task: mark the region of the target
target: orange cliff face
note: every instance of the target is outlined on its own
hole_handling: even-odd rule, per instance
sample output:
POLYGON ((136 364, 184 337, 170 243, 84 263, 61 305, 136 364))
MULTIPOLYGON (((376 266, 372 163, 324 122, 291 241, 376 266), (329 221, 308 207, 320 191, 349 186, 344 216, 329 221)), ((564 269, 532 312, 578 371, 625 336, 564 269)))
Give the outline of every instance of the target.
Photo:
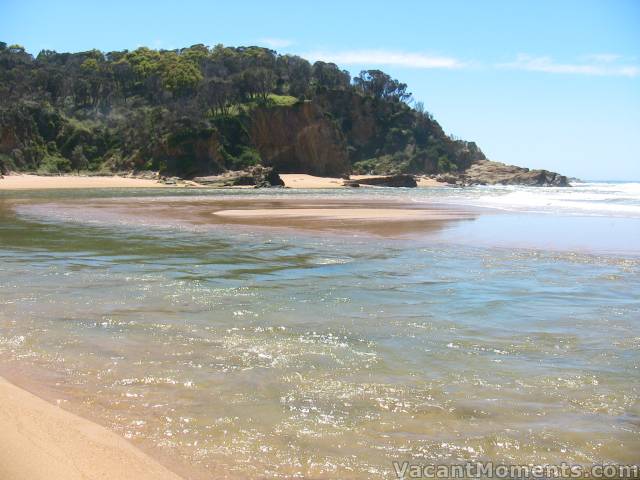
POLYGON ((319 176, 340 176, 348 173, 350 169, 345 138, 336 126, 315 103, 305 102, 290 107, 272 108, 258 108, 253 111, 250 121, 249 132, 251 142, 260 153, 265 165, 272 166, 279 172, 304 173, 319 176))

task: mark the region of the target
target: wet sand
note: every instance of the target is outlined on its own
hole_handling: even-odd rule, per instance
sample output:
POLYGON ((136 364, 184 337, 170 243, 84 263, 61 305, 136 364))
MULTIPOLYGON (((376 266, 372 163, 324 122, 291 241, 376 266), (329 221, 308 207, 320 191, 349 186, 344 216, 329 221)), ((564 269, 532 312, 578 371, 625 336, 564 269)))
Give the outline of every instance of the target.
POLYGON ((0 478, 16 480, 88 480, 109 478, 115 480, 179 480, 180 478, 119 436, 103 427, 65 411, 17 387, 0 377, 0 478))
POLYGON ((336 232, 350 234, 369 234, 387 237, 404 237, 408 235, 441 229, 450 222, 475 219, 478 213, 470 209, 372 199, 322 199, 304 196, 293 198, 266 199, 254 197, 236 196, 231 198, 193 197, 174 197, 152 198, 139 197, 123 199, 88 199, 80 204, 76 202, 62 202, 35 204, 25 207, 32 213, 57 216, 83 221, 106 223, 129 223, 137 225, 212 228, 225 225, 238 227, 283 228, 300 231, 309 230, 317 232, 336 232))
POLYGON ((345 207, 343 208, 296 208, 256 209, 222 210, 213 213, 219 216, 237 218, 294 218, 360 220, 385 221, 420 220, 434 220, 443 218, 448 219, 452 217, 451 213, 439 211, 426 211, 422 209, 383 208, 353 208, 345 207))

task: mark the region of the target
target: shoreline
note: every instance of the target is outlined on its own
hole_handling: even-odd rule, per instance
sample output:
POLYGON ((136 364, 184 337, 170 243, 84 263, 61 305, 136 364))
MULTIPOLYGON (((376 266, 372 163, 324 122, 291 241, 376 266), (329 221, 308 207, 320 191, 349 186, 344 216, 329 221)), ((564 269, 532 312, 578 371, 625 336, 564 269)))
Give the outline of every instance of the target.
MULTIPOLYGON (((27 173, 13 173, 0 178, 0 191, 35 190, 62 189, 119 188, 183 188, 198 189, 202 188, 231 189, 253 189, 253 186, 212 187, 187 180, 181 180, 176 183, 164 183, 158 179, 115 175, 107 176, 69 175, 50 176, 27 173)), ((280 174, 286 189, 343 189, 352 188, 343 185, 344 180, 340 178, 314 176, 306 174, 280 174)), ((419 187, 442 187, 447 185, 430 178, 415 177, 419 187)), ((355 175, 350 178, 354 180, 376 177, 378 175, 355 175)), ((377 188, 372 186, 361 185, 365 188, 377 188)))
POLYGON ((4 377, 0 376, 0 477, 18 480, 78 480, 110 478, 116 480, 183 480, 179 476, 114 432, 98 424, 67 411, 13 384, 4 377))

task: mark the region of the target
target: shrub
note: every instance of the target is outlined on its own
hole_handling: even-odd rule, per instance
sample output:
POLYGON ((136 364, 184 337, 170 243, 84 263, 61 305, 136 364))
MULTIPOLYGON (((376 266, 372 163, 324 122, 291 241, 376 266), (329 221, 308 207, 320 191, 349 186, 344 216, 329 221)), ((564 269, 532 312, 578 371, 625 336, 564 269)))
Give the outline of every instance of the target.
POLYGON ((0 154, 0 174, 5 174, 11 171, 13 171, 17 170, 14 160, 8 155, 4 154, 0 154))
POLYGON ((437 166, 438 172, 447 172, 456 171, 458 166, 454 163, 447 157, 443 155, 438 159, 437 166))
POLYGON ((399 152, 393 155, 385 155, 365 160, 359 161, 353 164, 352 171, 355 174, 366 174, 385 175, 403 173, 408 173, 410 164, 408 156, 403 152, 399 152))
POLYGON ((296 97, 288 95, 269 94, 267 98, 267 102, 272 105, 277 106, 291 106, 295 104, 299 101, 296 97))
POLYGON ((261 162, 261 157, 258 151, 250 147, 243 147, 240 153, 237 157, 229 156, 228 159, 228 168, 231 170, 242 170, 252 166, 259 165, 261 162))
POLYGON ((56 155, 46 155, 43 159, 38 169, 38 173, 50 174, 63 173, 70 172, 72 167, 70 160, 66 158, 56 155))

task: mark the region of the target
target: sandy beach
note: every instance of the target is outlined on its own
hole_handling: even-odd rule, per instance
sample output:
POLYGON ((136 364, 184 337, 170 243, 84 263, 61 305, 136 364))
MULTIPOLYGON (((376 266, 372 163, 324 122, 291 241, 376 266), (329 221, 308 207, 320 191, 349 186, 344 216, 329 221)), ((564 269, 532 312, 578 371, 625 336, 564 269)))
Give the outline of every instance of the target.
POLYGON ((15 480, 91 480, 95 479, 146 480, 179 480, 179 477, 116 434, 96 424, 65 411, 17 387, 0 377, 0 478, 15 480))
MULTIPOLYGON (((189 187, 193 188, 204 187, 192 182, 180 183, 176 185, 168 185, 153 179, 113 176, 76 176, 72 175, 54 176, 45 176, 30 174, 12 174, 0 179, 0 190, 25 190, 58 189, 107 188, 146 188, 189 187)), ((319 177, 306 174, 280 174, 286 188, 297 189, 323 189, 346 188, 343 184, 344 180, 340 178, 326 177, 319 177)), ((419 187, 437 187, 445 185, 433 179, 420 177, 416 179, 419 187)), ((375 175, 355 175, 350 178, 356 180, 375 177, 375 175)), ((244 186, 224 188, 254 188, 244 186)))
POLYGON ((45 176, 25 174, 18 175, 7 175, 0 179, 0 190, 21 190, 44 189, 71 189, 94 188, 154 188, 165 187, 167 186, 153 179, 134 178, 115 176, 45 176))
MULTIPOLYGON (((317 189, 322 188, 348 188, 343 186, 344 180, 340 178, 324 177, 320 177, 304 174, 279 174, 285 184, 285 187, 292 188, 317 189)), ((446 185, 433 179, 424 177, 416 177, 418 187, 440 187, 446 185)), ((351 175, 350 180, 362 180, 376 177, 379 175, 351 175)))
POLYGON ((307 189, 324 188, 344 188, 343 185, 344 180, 339 178, 323 177, 319 177, 306 174, 280 174, 280 176, 284 182, 286 188, 303 188, 307 189))

